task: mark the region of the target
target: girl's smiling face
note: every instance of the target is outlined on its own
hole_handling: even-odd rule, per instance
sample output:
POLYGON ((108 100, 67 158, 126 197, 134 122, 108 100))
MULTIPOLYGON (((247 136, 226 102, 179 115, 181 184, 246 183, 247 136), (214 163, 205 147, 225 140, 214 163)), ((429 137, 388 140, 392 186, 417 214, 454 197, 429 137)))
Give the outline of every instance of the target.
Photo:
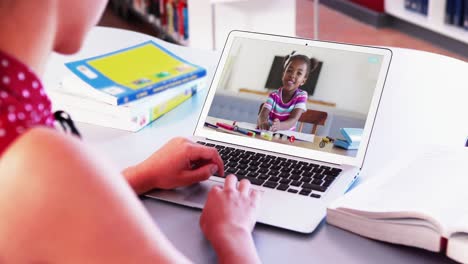
POLYGON ((283 89, 290 92, 294 91, 305 83, 307 79, 307 72, 308 68, 307 63, 299 59, 295 59, 295 60, 290 61, 287 66, 283 73, 282 81, 283 83, 283 89))

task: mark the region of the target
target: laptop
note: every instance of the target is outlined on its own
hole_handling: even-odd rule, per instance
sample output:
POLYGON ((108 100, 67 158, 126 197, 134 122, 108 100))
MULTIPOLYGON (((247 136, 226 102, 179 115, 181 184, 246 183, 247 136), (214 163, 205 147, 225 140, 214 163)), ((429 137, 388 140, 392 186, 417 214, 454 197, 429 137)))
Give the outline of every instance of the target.
MULTIPOLYGON (((240 179, 246 178, 251 181, 253 188, 262 192, 257 222, 302 233, 311 233, 326 215, 327 205, 345 193, 358 176, 363 165, 392 55, 390 49, 311 40, 299 38, 232 30, 228 37, 195 129, 193 140, 201 144, 217 148, 224 161, 226 174, 233 173, 240 179), (283 72, 288 63, 285 57, 300 54, 314 59, 315 71, 309 75, 313 84, 303 87, 308 99, 306 105, 308 111, 326 113, 326 118, 312 134, 312 129, 305 124, 303 130, 259 131, 256 125, 258 113, 273 91, 279 92, 283 72), (276 72, 277 84, 272 80, 276 72), (353 136, 346 132, 354 131, 353 136)), ((169 191, 155 189, 146 196, 195 208, 203 208, 209 190, 216 185, 223 185, 224 178, 214 175, 206 181, 191 186, 169 191)))

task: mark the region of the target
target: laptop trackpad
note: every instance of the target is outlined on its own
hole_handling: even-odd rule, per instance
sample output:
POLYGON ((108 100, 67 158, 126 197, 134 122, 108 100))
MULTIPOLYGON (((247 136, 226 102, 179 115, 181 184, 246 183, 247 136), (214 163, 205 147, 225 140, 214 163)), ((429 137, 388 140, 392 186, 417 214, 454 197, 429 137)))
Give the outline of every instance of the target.
MULTIPOLYGON (((187 202, 197 204, 202 206, 204 205, 207 198, 209 192, 213 186, 217 184, 217 183, 209 181, 208 181, 194 185, 190 187, 189 186, 190 190, 187 195, 184 199, 187 202)), ((222 185, 218 183, 218 185, 222 186, 222 185)))
MULTIPOLYGON (((145 196, 157 199, 175 203, 198 208, 203 208, 204 205, 208 196, 209 191, 216 185, 223 187, 224 183, 219 181, 211 180, 206 181, 189 186, 175 189, 176 190, 154 190, 146 194, 145 196)), ((263 192, 262 190, 259 191, 263 192)))
POLYGON ((209 180, 189 186, 175 189, 176 190, 154 190, 146 194, 145 196, 162 200, 166 201, 198 208, 203 208, 209 192, 213 186, 218 185, 222 187, 224 183, 209 180))

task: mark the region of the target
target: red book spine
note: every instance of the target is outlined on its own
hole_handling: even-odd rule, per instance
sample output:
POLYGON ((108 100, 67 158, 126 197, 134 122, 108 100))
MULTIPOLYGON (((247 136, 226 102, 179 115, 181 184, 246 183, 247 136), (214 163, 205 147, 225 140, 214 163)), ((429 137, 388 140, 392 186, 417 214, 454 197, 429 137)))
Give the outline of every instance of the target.
POLYGON ((184 17, 183 10, 186 5, 185 1, 180 0, 178 3, 177 7, 178 17, 178 33, 181 39, 185 38, 184 37, 184 17))
POLYGON ((440 252, 444 254, 446 254, 447 250, 448 243, 448 239, 444 237, 441 237, 440 244, 440 252))
POLYGON ((160 0, 160 12, 161 16, 160 17, 161 21, 161 25, 165 26, 167 23, 166 12, 165 7, 166 9, 165 5, 167 0, 160 0))

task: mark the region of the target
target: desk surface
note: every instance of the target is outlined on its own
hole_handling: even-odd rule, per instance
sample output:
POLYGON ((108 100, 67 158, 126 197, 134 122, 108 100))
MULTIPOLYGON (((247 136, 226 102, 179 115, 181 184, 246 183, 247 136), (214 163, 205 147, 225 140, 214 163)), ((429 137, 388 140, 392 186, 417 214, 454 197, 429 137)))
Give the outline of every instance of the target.
MULTIPOLYGON (((463 145, 468 134, 468 125, 466 121, 468 90, 468 64, 458 60, 424 52, 395 48, 391 65, 363 168, 361 181, 368 177, 378 177, 378 170, 400 152, 413 150, 416 144, 428 142, 450 145, 463 145)), ((414 248, 388 244, 361 237, 323 223, 310 235, 298 234, 258 224, 254 231, 254 238, 261 259, 266 263, 451 263, 449 259, 441 255, 414 248)), ((205 91, 195 96, 138 133, 134 133, 78 123, 85 140, 98 151, 106 155, 120 169, 144 159, 173 136, 191 136, 206 95, 205 91)), ((128 31, 104 28, 96 28, 91 32, 81 52, 73 57, 54 55, 48 65, 44 79, 46 88, 56 86, 67 71, 62 62, 86 57, 133 45, 151 39, 162 44, 170 50, 192 62, 207 68, 210 79, 214 71, 220 53, 191 49, 173 45, 148 36, 128 31)), ((144 199, 143 203, 157 224, 167 236, 184 254, 197 263, 216 263, 215 253, 202 234, 198 225, 201 211, 150 199, 144 199)))

